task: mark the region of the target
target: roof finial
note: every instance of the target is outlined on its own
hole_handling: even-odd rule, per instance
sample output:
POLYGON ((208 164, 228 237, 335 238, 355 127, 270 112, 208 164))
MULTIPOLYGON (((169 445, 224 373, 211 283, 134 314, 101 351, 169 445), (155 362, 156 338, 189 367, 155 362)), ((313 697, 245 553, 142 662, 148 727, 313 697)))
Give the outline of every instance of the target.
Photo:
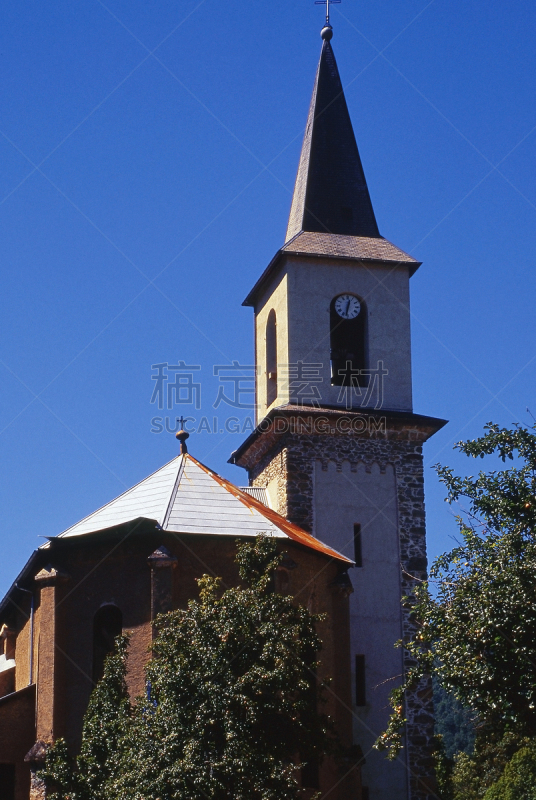
POLYGON ((184 426, 187 420, 182 416, 176 421, 181 425, 181 429, 176 433, 176 437, 180 442, 180 451, 182 455, 187 454, 188 452, 186 441, 190 435, 184 428, 184 426))
POLYGON ((343 0, 315 0, 315 4, 320 5, 326 5, 326 22, 321 32, 322 39, 330 41, 333 35, 333 31, 330 22, 330 4, 339 4, 343 0))

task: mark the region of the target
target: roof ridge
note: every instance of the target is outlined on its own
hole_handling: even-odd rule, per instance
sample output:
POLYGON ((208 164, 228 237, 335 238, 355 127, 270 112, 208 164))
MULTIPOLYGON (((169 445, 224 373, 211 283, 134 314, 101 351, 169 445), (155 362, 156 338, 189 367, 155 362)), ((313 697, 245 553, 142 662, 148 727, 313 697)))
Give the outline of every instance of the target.
POLYGON ((176 497, 180 482, 184 473, 184 467, 187 456, 187 452, 179 456, 181 460, 169 498, 164 513, 161 524, 162 528, 165 528, 169 520, 174 502, 176 497))
POLYGON ((318 550, 339 560, 343 560, 349 563, 353 563, 350 559, 327 545, 298 526, 291 522, 274 510, 267 507, 260 501, 244 492, 231 482, 216 473, 189 454, 189 458, 198 466, 213 477, 219 484, 248 507, 252 507, 268 520, 272 522, 287 534, 292 540, 318 550))
POLYGON ((303 232, 302 230, 301 230, 296 233, 290 238, 285 240, 285 241, 281 249, 282 250, 295 241, 303 232))

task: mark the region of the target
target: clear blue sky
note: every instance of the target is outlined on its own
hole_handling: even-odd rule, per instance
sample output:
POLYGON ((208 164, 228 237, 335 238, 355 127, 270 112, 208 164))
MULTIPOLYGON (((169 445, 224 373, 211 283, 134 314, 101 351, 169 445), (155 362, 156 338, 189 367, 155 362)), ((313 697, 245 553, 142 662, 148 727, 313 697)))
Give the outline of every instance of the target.
MULTIPOLYGON (((197 417, 229 414, 226 408, 212 409, 217 387, 213 364, 252 363, 252 312, 240 303, 282 242, 319 50, 323 10, 308 0, 257 2, 98 0, 19 3, 7 0, 1 11, 0 153, 1 375, 0 419, 2 536, 0 594, 8 587, 42 536, 57 534, 166 462, 178 451, 173 435, 152 433, 151 364, 182 361, 201 365, 203 395, 197 417)), ((381 3, 346 0, 333 8, 334 46, 381 233, 425 263, 411 281, 415 411, 451 421, 426 447, 429 548, 433 556, 450 546, 456 527, 431 466, 439 460, 462 470, 475 466, 451 451, 453 442, 478 435, 487 420, 528 422, 527 405, 536 415, 535 282, 536 6, 526 0, 511 5, 497 0, 385 0, 381 3)), ((245 473, 225 463, 243 436, 202 433, 190 440, 192 453, 237 483, 245 483, 245 473)))

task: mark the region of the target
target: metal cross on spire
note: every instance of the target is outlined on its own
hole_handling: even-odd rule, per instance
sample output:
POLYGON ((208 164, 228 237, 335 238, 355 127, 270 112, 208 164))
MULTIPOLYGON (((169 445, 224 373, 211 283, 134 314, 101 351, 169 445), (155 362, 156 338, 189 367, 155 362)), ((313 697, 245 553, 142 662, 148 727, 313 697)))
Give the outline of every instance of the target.
POLYGON ((343 0, 315 0, 315 4, 320 5, 326 5, 326 26, 330 28, 330 4, 339 4, 343 0))

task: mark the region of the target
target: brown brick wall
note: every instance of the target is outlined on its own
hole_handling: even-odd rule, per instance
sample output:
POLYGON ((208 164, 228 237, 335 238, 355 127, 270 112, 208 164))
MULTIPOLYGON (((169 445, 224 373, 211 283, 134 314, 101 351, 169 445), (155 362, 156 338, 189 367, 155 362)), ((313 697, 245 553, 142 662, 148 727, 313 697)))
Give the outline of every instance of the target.
MULTIPOLYGON (((115 603, 123 612, 123 628, 132 633, 129 661, 128 683, 131 696, 144 692, 144 670, 152 637, 151 602, 151 569, 147 559, 159 546, 164 545, 177 560, 172 582, 173 608, 185 608, 189 599, 199 595, 196 579, 207 573, 221 577, 225 588, 240 582, 235 561, 236 539, 228 536, 180 536, 157 532, 151 527, 127 534, 122 533, 59 541, 47 551, 47 560, 65 577, 53 586, 36 587, 35 639, 36 643, 36 666, 34 672, 43 683, 40 689, 40 717, 42 724, 53 729, 53 739, 64 735, 74 752, 79 748, 82 720, 93 686, 92 678, 93 618, 103 603, 115 603), (54 674, 41 660, 45 653, 54 661, 54 674), (55 613, 52 620, 51 601, 54 593, 55 613)), ((338 615, 347 600, 335 599, 330 584, 337 573, 336 562, 323 555, 289 541, 280 543, 299 567, 288 573, 288 587, 300 603, 313 605, 314 610, 332 614, 336 603, 338 615)), ((348 639, 347 620, 343 612, 336 623, 325 621, 320 632, 324 643, 320 677, 330 676, 338 689, 328 700, 327 711, 340 721, 341 729, 350 724, 349 711, 339 698, 350 691, 350 677, 341 666, 347 661, 339 655, 348 639)), ((22 613, 18 619, 21 626, 17 648, 17 670, 25 679, 28 674, 28 623, 22 613)), ((330 788, 340 779, 334 765, 326 764, 322 771, 323 786, 330 788)), ((34 731, 23 745, 15 747, 17 763, 29 775, 21 760, 35 741, 34 731)), ((332 792, 333 800, 343 800, 348 794, 338 794, 348 782, 332 792)))
POLYGON ((16 764, 15 800, 28 800, 30 788, 30 769, 23 759, 34 743, 36 738, 35 725, 35 687, 32 686, 0 699, 0 763, 16 764))
POLYGON ((19 690, 31 683, 29 672, 30 621, 30 604, 29 597, 20 598, 20 607, 17 614, 18 619, 17 626, 18 631, 16 647, 16 660, 17 664, 16 675, 16 689, 19 690))

